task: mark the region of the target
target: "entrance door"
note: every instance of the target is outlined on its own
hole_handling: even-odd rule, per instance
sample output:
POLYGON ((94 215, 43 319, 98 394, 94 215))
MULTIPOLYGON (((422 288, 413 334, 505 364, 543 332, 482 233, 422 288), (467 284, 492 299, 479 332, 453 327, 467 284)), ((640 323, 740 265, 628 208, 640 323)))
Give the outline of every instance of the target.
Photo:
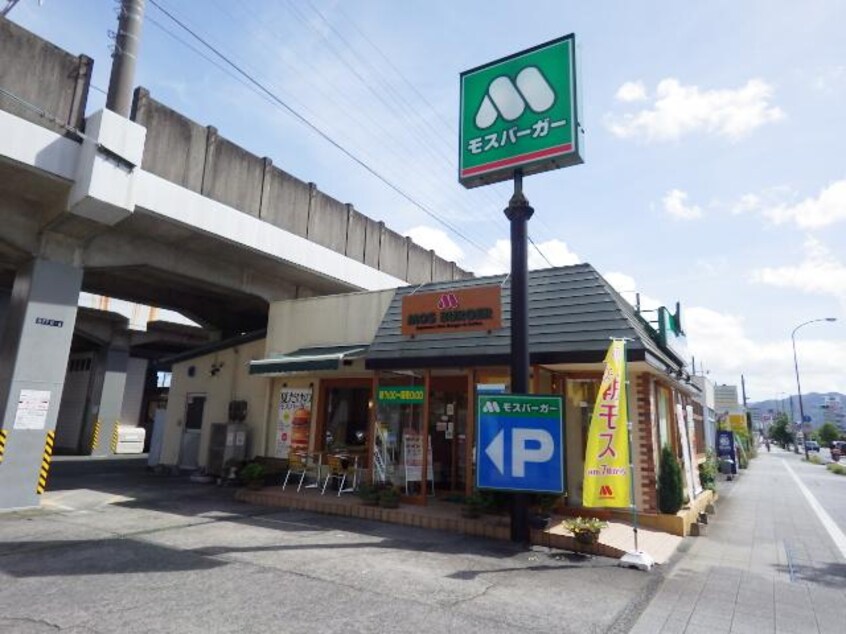
POLYGON ((184 469, 198 469, 198 462, 204 407, 206 400, 206 395, 188 395, 186 399, 186 409, 184 431, 181 446, 179 468, 184 469))
POLYGON ((464 492, 467 475, 465 453, 467 414, 467 378, 463 376, 433 377, 431 379, 431 392, 429 406, 429 430, 432 447, 432 457, 436 492, 464 492))

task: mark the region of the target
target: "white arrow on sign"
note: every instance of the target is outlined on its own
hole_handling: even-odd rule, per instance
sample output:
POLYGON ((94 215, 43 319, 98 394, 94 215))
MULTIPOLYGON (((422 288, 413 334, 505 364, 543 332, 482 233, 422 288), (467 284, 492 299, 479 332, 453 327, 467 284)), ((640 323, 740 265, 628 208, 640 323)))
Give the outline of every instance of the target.
POLYGON ((500 473, 504 475, 504 430, 500 430, 499 432, 485 449, 486 454, 496 467, 500 473))

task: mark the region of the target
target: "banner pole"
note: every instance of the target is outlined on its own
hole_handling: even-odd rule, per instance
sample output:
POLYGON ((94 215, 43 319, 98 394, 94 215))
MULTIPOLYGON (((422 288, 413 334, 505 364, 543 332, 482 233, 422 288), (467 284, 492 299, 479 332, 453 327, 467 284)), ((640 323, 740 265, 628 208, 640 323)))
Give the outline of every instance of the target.
POLYGON ((634 531, 635 543, 635 552, 640 550, 637 546, 637 502, 635 499, 634 476, 634 460, 632 457, 632 421, 628 421, 626 425, 629 431, 629 495, 631 496, 632 514, 632 530, 634 531))
POLYGON ((647 553, 640 550, 638 540, 638 512, 635 494, 635 478, 631 415, 630 402, 630 390, 627 358, 626 353, 626 339, 623 339, 623 359, 622 368, 626 390, 626 423, 628 435, 629 460, 630 502, 632 514, 634 545, 634 550, 625 554, 620 560, 619 565, 627 567, 633 567, 645 571, 651 570, 655 563, 653 558, 647 553))

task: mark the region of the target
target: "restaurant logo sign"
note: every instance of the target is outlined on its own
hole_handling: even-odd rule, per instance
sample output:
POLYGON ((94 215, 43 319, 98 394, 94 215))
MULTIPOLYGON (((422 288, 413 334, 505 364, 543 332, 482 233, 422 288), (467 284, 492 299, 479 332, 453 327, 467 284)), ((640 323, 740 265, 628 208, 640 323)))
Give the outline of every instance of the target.
POLYGON ((501 289, 499 285, 459 289, 447 292, 413 293, 403 297, 402 308, 402 335, 409 336, 475 331, 491 331, 501 328, 501 289))
POLYGON ((575 36, 568 35, 461 73, 460 82, 459 182, 468 188, 512 179, 517 169, 528 175, 582 163, 580 146, 581 132, 578 122, 576 90, 575 36))

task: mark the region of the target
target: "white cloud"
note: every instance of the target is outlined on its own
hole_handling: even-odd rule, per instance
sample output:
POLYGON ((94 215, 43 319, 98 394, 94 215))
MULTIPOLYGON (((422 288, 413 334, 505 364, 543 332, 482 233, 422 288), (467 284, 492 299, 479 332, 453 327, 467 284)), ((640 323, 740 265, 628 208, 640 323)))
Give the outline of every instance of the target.
POLYGON ((753 212, 758 213, 777 225, 793 222, 799 227, 805 229, 817 229, 846 220, 846 178, 828 185, 815 197, 810 197, 793 205, 783 200, 786 187, 773 190, 767 195, 745 194, 733 208, 734 213, 753 212))
POLYGON ((823 69, 814 77, 812 86, 817 90, 826 93, 831 92, 840 87, 846 86, 846 66, 840 65, 838 66, 831 66, 823 69))
POLYGON ((655 310, 664 304, 659 300, 639 292, 639 288, 634 277, 624 273, 611 271, 603 274, 604 279, 634 307, 637 303, 639 293, 640 309, 648 311, 655 310))
MULTIPOLYGON (((786 332, 784 338, 772 341, 755 341, 746 333, 743 318, 703 307, 692 307, 684 310, 684 325, 691 350, 697 362, 697 368, 709 369, 711 380, 739 385, 741 373, 745 375, 749 395, 753 401, 772 398, 780 391, 796 393, 790 332, 786 332)), ((840 359, 846 354, 846 341, 804 338, 796 344, 800 357, 803 392, 842 390, 842 385, 837 385, 842 372, 840 359)))
POLYGON ((677 79, 667 78, 659 82, 652 107, 633 113, 606 116, 606 124, 613 134, 621 138, 634 138, 648 141, 665 141, 676 140, 686 134, 694 132, 705 132, 728 138, 734 142, 747 135, 758 127, 781 120, 785 116, 783 111, 772 104, 773 88, 761 79, 753 79, 738 89, 702 90, 696 86, 684 86, 677 79))
POLYGON ((464 252, 443 230, 423 225, 411 228, 402 234, 409 237, 417 244, 426 249, 434 250, 438 256, 448 261, 459 262, 464 256, 464 252))
POLYGON ((663 206, 666 213, 677 219, 684 220, 694 220, 702 217, 702 209, 698 206, 691 204, 687 204, 688 194, 680 189, 672 189, 662 199, 663 206))
POLYGON ((638 81, 634 82, 630 81, 621 85, 614 97, 619 101, 628 103, 642 101, 647 99, 646 89, 642 81, 638 81))
MULTIPOLYGON (((549 262, 530 244, 528 254, 528 269, 550 268, 550 261, 553 266, 563 266, 581 263, 580 257, 569 249, 566 243, 557 239, 552 239, 547 241, 537 243, 538 247, 549 262)), ((510 268, 511 245, 509 240, 501 239, 496 241, 495 246, 488 250, 487 257, 481 264, 474 269, 478 275, 493 275, 508 272, 510 268)))
POLYGON ((781 288, 790 288, 809 293, 834 296, 846 305, 846 267, 824 244, 810 236, 804 243, 805 256, 803 261, 797 265, 776 267, 766 267, 754 270, 751 281, 781 288))

